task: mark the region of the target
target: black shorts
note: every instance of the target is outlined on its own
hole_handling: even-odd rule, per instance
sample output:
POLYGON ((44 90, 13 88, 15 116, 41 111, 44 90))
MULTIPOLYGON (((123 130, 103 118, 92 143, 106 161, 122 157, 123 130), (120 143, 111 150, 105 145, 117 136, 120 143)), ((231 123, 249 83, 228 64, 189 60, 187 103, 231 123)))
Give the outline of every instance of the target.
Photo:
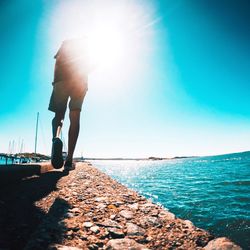
POLYGON ((81 110, 83 101, 85 96, 88 89, 88 87, 87 83, 78 80, 76 81, 63 81, 55 82, 53 85, 53 91, 51 96, 49 105, 48 109, 53 112, 59 112, 64 114, 66 112, 68 100, 70 97, 69 108, 71 110, 81 110))

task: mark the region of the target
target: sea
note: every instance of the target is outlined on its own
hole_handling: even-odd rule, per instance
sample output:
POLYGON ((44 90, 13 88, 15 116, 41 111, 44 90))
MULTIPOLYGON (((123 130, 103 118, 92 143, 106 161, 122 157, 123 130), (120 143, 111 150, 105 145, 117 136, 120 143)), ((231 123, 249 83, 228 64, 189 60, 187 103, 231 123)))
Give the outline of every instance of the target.
MULTIPOLYGON (((6 164, 6 160, 2 158, 0 158, 0 165, 5 165, 6 164)), ((10 159, 8 159, 7 163, 8 165, 12 164, 12 160, 10 159)))
POLYGON ((238 244, 244 249, 250 249, 250 152, 237 153, 225 155, 204 157, 196 157, 179 159, 151 161, 152 160, 105 160, 99 161, 95 160, 91 161, 98 168, 126 186, 138 192, 147 198, 173 212, 177 217, 190 220, 198 227, 208 230, 217 237, 222 236, 226 236, 238 244))

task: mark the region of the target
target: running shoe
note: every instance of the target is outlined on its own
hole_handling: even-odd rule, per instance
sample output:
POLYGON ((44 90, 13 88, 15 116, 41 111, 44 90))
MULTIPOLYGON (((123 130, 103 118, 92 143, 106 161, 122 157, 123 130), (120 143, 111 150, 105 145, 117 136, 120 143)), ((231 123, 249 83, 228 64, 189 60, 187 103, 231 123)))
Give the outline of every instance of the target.
POLYGON ((75 169, 75 163, 71 161, 66 160, 65 164, 64 165, 64 170, 66 171, 70 171, 75 169))
POLYGON ((54 137, 52 143, 52 149, 51 162, 54 168, 58 169, 62 167, 64 162, 63 159, 62 152, 63 144, 60 138, 56 137, 54 137))

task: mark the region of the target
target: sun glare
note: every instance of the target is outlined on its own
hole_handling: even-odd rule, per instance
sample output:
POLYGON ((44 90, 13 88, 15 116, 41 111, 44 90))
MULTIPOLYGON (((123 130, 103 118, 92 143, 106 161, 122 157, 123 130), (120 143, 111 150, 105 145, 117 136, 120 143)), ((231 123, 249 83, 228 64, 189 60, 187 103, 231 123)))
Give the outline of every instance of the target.
POLYGON ((125 38, 121 31, 116 27, 110 25, 110 27, 104 24, 95 27, 88 35, 88 51, 90 59, 93 63, 98 65, 100 67, 111 67, 120 62, 118 60, 122 60, 123 54, 125 50, 124 42, 125 38))
POLYGON ((91 63, 97 66, 95 71, 91 75, 91 84, 92 90, 96 88, 97 92, 103 93, 103 90, 109 88, 120 88, 122 93, 126 88, 129 89, 129 85, 141 82, 135 78, 140 75, 140 71, 146 65, 148 65, 149 52, 152 47, 152 36, 153 26, 156 20, 153 16, 153 8, 144 2, 125 1, 121 0, 97 1, 93 0, 89 1, 72 0, 59 2, 55 7, 52 17, 50 28, 50 33, 51 43, 56 51, 63 40, 82 37, 87 37, 87 50, 91 63))

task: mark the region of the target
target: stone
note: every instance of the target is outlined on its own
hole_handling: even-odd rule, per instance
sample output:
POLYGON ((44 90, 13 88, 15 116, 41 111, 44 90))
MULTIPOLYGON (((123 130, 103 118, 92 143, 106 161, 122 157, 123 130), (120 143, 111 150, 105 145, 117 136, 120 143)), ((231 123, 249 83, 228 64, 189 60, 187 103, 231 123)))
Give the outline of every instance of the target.
POLYGON ((138 243, 134 240, 133 239, 129 239, 123 238, 125 239, 113 239, 108 241, 107 245, 106 250, 129 250, 127 249, 136 250, 150 250, 143 245, 138 243))
POLYGON ((128 195, 130 196, 134 196, 136 194, 132 191, 128 191, 128 195))
POLYGON ((143 236, 145 234, 145 230, 142 228, 133 223, 126 223, 127 231, 127 235, 130 236, 143 236))
POLYGON ((77 225, 74 224, 68 227, 68 228, 73 231, 76 232, 80 230, 80 227, 77 225))
POLYGON ((107 229, 105 229, 105 231, 100 234, 102 235, 99 235, 99 239, 104 239, 108 237, 109 235, 109 233, 107 229))
POLYGON ((150 211, 151 216, 158 216, 159 211, 157 210, 159 209, 152 209, 154 210, 150 211))
POLYGON ((113 203, 114 205, 118 207, 124 204, 125 203, 121 201, 117 201, 113 203))
POLYGON ((75 247, 67 246, 56 244, 52 245, 47 248, 50 250, 81 250, 81 248, 75 247))
MULTIPOLYGON (((60 248, 68 250, 78 248, 70 248, 71 245, 85 250, 92 249, 107 249, 107 244, 109 249, 126 249, 130 250, 151 248, 160 250, 169 249, 190 249, 202 249, 206 246, 205 250, 239 250, 240 248, 229 241, 218 242, 218 239, 209 243, 210 240, 215 239, 209 233, 194 226, 191 221, 179 219, 175 219, 175 215, 171 213, 166 209, 137 194, 136 192, 132 192, 123 185, 118 183, 107 175, 102 173, 96 168, 88 167, 86 163, 79 163, 78 168, 67 176, 65 176, 58 181, 57 188, 47 196, 36 202, 36 205, 48 214, 36 233, 28 243, 31 247, 26 249, 48 249, 45 246, 51 242, 60 242, 60 248), (62 202, 57 203, 57 196, 62 202), (52 213, 48 212, 53 205, 52 213), (69 213, 66 216, 71 218, 65 218, 65 213, 69 213)), ((22 236, 23 230, 18 230, 18 234, 22 236)), ((9 235, 13 238, 16 233, 9 235)), ((21 224, 20 229, 25 229, 21 224)))
POLYGON ((120 228, 121 230, 122 226, 120 224, 113 220, 109 219, 105 219, 103 222, 99 223, 97 223, 97 225, 107 227, 111 227, 120 228))
POLYGON ((73 233, 73 230, 68 230, 66 233, 67 236, 69 236, 73 235, 74 231, 73 233))
POLYGON ((129 204, 128 207, 132 210, 138 210, 139 208, 139 207, 138 203, 132 203, 134 204, 129 204))
POLYGON ((125 236, 122 230, 121 229, 113 228, 108 228, 108 231, 111 237, 115 239, 118 238, 123 238, 125 236))
POLYGON ((92 219, 94 222, 98 221, 98 217, 97 216, 93 216, 95 217, 92 217, 92 219))
POLYGON ((86 228, 91 228, 93 225, 93 223, 91 222, 85 222, 81 225, 86 228))
POLYGON ((81 213, 81 210, 78 208, 74 208, 70 210, 70 212, 75 213, 81 213))
POLYGON ((93 215, 93 213, 91 212, 89 212, 84 215, 87 217, 92 217, 93 215))
POLYGON ((73 213, 69 212, 65 214, 64 217, 65 218, 73 218, 75 215, 73 213))
POLYGON ((110 204, 109 206, 108 204, 108 209, 118 210, 117 209, 117 208, 114 204, 110 204))
POLYGON ((157 217, 149 216, 145 216, 147 217, 144 217, 140 219, 140 223, 142 227, 146 227, 150 226, 159 227, 163 224, 162 223, 157 217))
POLYGON ((133 212, 128 210, 123 210, 119 212, 119 215, 125 218, 126 219, 132 219, 134 216, 133 212))
POLYGON ((98 204, 96 208, 102 210, 106 208, 106 205, 103 203, 99 203, 101 204, 98 204))
POLYGON ((98 250, 98 248, 99 248, 97 244, 92 244, 88 246, 88 249, 91 250, 98 250))
POLYGON ((92 231, 94 233, 99 233, 100 231, 99 227, 97 226, 92 226, 91 228, 90 226, 90 231, 92 231))
POLYGON ((87 240, 91 243, 95 243, 99 240, 98 239, 96 236, 90 235, 87 237, 87 240))
POLYGON ((187 228, 191 230, 193 230, 195 227, 191 221, 189 220, 184 220, 183 222, 186 227, 187 228))
POLYGON ((96 203, 97 202, 101 202, 106 201, 106 198, 104 197, 99 197, 95 198, 96 203))
POLYGON ((153 240, 153 237, 149 236, 146 238, 147 243, 148 242, 149 242, 153 240))
POLYGON ((173 213, 166 211, 162 210, 164 211, 161 211, 158 215, 159 218, 168 220, 172 220, 176 219, 176 217, 173 213))
POLYGON ((78 234, 79 238, 83 240, 87 240, 88 235, 84 232, 80 231, 78 234))
POLYGON ((112 214, 111 216, 110 214, 110 219, 112 220, 116 218, 116 214, 112 214))
POLYGON ((242 248, 238 246, 231 241, 225 237, 221 237, 210 241, 204 248, 204 250, 242 250, 242 248))
POLYGON ((156 205, 153 204, 149 202, 146 203, 140 206, 140 210, 147 214, 155 208, 156 208, 156 205))

